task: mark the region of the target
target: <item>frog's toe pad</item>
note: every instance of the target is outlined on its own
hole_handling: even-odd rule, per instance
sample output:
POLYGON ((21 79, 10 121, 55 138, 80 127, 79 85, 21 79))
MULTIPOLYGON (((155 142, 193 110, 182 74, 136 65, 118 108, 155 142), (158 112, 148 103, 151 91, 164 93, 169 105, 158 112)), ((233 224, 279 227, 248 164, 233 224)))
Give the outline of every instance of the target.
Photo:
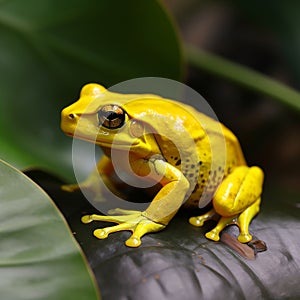
POLYGON ((219 241, 220 239, 219 232, 214 229, 209 232, 205 234, 206 238, 207 238, 214 241, 219 241))
POLYGON ((126 246, 131 247, 139 247, 141 244, 141 239, 138 237, 132 237, 134 236, 131 237, 125 242, 126 246))
POLYGON ((108 237, 109 232, 108 232, 104 229, 96 229, 93 233, 95 237, 97 237, 99 239, 104 239, 108 237))
POLYGON ((200 217, 192 217, 189 219, 189 223, 194 226, 198 227, 202 227, 204 224, 205 219, 200 217))
POLYGON ((93 218, 92 220, 91 215, 86 215, 81 218, 82 223, 87 224, 93 221, 93 218))
POLYGON ((238 240, 242 243, 247 243, 251 241, 252 240, 252 236, 248 233, 242 233, 238 236, 238 240))

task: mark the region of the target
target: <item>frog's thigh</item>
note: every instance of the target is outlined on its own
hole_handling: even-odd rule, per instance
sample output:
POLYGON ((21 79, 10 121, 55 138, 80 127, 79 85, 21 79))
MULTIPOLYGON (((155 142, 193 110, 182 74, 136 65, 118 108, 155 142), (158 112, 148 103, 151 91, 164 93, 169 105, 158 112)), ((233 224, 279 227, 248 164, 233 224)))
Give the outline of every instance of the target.
POLYGON ((214 196, 213 201, 213 206, 217 213, 223 217, 230 217, 238 214, 244 211, 253 204, 259 199, 262 192, 263 176, 262 170, 258 167, 253 167, 242 166, 235 168, 233 172, 226 177, 219 187, 214 196))

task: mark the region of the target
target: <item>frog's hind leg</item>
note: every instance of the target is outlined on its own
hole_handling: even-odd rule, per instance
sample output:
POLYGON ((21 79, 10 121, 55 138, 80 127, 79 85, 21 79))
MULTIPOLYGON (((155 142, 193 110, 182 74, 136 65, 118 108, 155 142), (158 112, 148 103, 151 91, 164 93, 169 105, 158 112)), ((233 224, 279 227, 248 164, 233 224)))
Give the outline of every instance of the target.
MULTIPOLYGON (((224 180, 219 187, 213 198, 213 206, 217 213, 223 217, 233 217, 232 221, 228 223, 228 225, 233 221, 240 227, 240 233, 238 240, 243 243, 246 243, 252 240, 252 236, 249 233, 248 228, 250 223, 254 216, 258 213, 260 204, 260 198, 262 191, 263 177, 263 173, 261 169, 256 167, 239 166, 230 174, 224 180)), ((206 236, 209 238, 210 235, 206 236)))
POLYGON ((239 215, 237 223, 240 229, 240 234, 238 238, 239 242, 246 243, 252 240, 252 236, 249 233, 249 225, 252 220, 259 211, 260 209, 260 204, 261 200, 260 198, 250 206, 243 212, 239 215))
POLYGON ((205 234, 206 238, 216 241, 220 241, 220 237, 219 235, 220 233, 227 225, 234 224, 238 225, 240 232, 238 239, 241 243, 246 243, 252 240, 252 236, 249 232, 249 227, 250 223, 257 213, 259 212, 261 199, 260 198, 241 213, 237 216, 237 215, 229 217, 221 217, 217 225, 214 229, 209 232, 205 234))
POLYGON ((234 169, 234 171, 225 178, 218 188, 212 200, 214 208, 206 214, 198 217, 194 217, 190 219, 190 224, 197 226, 202 226, 205 220, 212 219, 216 213, 221 217, 216 227, 205 235, 208 238, 217 241, 220 239, 219 234, 227 225, 233 224, 237 224, 240 229, 239 241, 245 243, 251 241, 252 237, 249 233, 248 228, 250 223, 254 216, 258 213, 259 210, 261 191, 262 193, 263 173, 260 168, 256 167, 239 166, 234 169))

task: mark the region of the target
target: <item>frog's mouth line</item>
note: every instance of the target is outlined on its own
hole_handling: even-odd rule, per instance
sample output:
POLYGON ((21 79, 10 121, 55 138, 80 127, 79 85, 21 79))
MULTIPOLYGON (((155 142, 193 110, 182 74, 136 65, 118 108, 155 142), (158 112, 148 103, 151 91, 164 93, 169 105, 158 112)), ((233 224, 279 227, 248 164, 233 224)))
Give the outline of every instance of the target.
POLYGON ((138 141, 134 143, 130 144, 122 143, 115 141, 111 142, 103 141, 98 141, 95 139, 91 139, 85 136, 77 135, 75 135, 69 132, 65 132, 65 134, 73 138, 78 139, 95 144, 101 146, 108 148, 112 148, 114 145, 122 147, 126 147, 126 149, 128 149, 133 146, 137 146, 139 143, 138 141))

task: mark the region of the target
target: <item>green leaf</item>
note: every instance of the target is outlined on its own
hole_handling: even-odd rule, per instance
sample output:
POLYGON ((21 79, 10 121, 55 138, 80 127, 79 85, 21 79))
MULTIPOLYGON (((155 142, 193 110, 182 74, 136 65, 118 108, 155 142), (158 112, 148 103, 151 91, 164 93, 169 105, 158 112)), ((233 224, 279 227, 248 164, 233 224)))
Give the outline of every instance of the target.
POLYGON ((180 79, 183 72, 183 58, 177 33, 168 15, 158 1, 150 0, 128 0, 124 1, 108 0, 89 0, 85 1, 73 0, 14 0, 0 1, 0 138, 0 157, 19 167, 34 165, 45 166, 62 175, 69 175, 71 168, 71 155, 70 150, 71 140, 64 136, 60 129, 60 110, 77 99, 81 87, 87 82, 98 82, 108 87, 121 81, 137 77, 154 76, 180 79))
POLYGON ((0 237, 1 241, 0 254, 0 289, 1 299, 9 300, 28 299, 46 300, 85 299, 99 299, 94 284, 94 280, 71 233, 67 228, 64 220, 47 195, 35 184, 20 172, 1 161, 0 162, 0 200, 1 204, 0 217, 0 237))
MULTIPOLYGON (((255 260, 245 258, 224 243, 209 241, 203 235, 215 226, 215 222, 206 223, 203 228, 196 228, 188 223, 189 216, 200 214, 199 211, 183 211, 178 213, 164 231, 144 236, 142 245, 138 248, 133 249, 125 246, 124 242, 129 236, 129 232, 122 232, 111 234, 107 239, 99 240, 93 236, 93 229, 102 228, 113 224, 102 222, 94 222, 87 225, 80 222, 81 215, 88 213, 98 213, 79 192, 73 193, 66 193, 60 190, 60 181, 42 172, 29 172, 29 175, 47 190, 66 217, 71 227, 76 233, 76 238, 82 247, 93 270, 104 299, 130 299, 135 300, 144 299, 148 300, 157 299, 165 300, 184 299, 300 299, 299 279, 300 275, 299 241, 300 230, 299 194, 278 190, 273 187, 266 187, 263 195, 261 211, 250 226, 250 231, 257 238, 266 242, 268 251, 258 253, 255 260)), ((234 237, 237 233, 235 226, 229 226, 227 233, 234 237)))

